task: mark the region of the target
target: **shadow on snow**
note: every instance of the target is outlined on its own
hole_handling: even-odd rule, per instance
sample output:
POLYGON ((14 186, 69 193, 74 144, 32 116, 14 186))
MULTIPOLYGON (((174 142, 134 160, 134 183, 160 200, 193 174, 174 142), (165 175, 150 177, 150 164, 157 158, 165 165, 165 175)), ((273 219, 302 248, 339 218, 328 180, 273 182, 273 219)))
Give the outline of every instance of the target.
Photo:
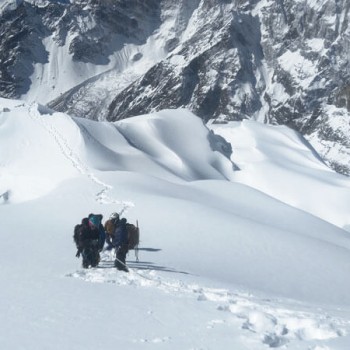
MULTIPOLYGON (((147 261, 126 261, 126 265, 131 269, 141 270, 158 271, 169 272, 174 273, 185 274, 189 274, 188 272, 180 271, 172 268, 154 264, 154 263, 147 261)), ((97 268, 102 269, 106 269, 115 268, 114 265, 114 261, 106 260, 101 260, 99 266, 98 264, 97 268)))

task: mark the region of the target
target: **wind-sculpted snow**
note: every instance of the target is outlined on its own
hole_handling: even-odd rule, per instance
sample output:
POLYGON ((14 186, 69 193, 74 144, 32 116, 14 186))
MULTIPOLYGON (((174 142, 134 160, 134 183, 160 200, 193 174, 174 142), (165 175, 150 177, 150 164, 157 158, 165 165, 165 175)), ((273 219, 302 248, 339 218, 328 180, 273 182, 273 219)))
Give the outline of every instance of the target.
MULTIPOLYGON (((93 169, 105 172, 110 171, 134 171, 177 182, 204 179, 230 179, 235 169, 234 164, 216 148, 212 150, 215 137, 204 125, 201 120, 189 112, 183 111, 165 111, 156 115, 142 116, 129 121, 114 123, 100 123, 78 118, 72 118, 35 104, 27 105, 18 101, 15 105, 2 99, 4 106, 1 113, 3 129, 2 129, 1 148, 11 150, 2 155, 1 161, 9 167, 3 175, 1 191, 11 190, 13 201, 27 200, 44 195, 64 180, 81 175, 86 177, 102 189, 96 195, 98 202, 115 202, 115 199, 108 198, 108 191, 113 187, 98 178, 93 169), (31 170, 23 172, 23 169, 32 164, 31 170), (181 138, 186 142, 179 142, 181 138), (17 156, 22 153, 23 158, 17 156), (189 141, 193 144, 190 148, 189 141), (38 153, 44 148, 44 152, 38 153)), ((222 139, 218 136, 218 143, 223 144, 222 139)))

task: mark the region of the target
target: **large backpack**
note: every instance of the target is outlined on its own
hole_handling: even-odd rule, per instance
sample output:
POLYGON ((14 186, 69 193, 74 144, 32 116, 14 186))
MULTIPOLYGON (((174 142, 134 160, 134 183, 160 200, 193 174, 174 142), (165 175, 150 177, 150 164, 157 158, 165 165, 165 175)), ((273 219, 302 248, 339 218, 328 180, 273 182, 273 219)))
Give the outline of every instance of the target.
POLYGON ((126 225, 128 240, 128 248, 129 250, 133 249, 137 249, 139 244, 139 229, 138 224, 136 227, 134 224, 128 223, 126 225))
POLYGON ((80 224, 75 225, 74 230, 73 238, 76 245, 77 249, 80 249, 81 241, 81 236, 83 227, 87 225, 88 223, 88 218, 83 218, 80 224))
POLYGON ((77 247, 78 249, 79 247, 79 238, 81 230, 82 225, 81 224, 77 224, 74 228, 74 233, 73 238, 75 243, 77 247))
POLYGON ((136 261, 139 261, 138 254, 138 250, 140 235, 140 231, 138 225, 138 221, 136 225, 136 227, 134 224, 128 223, 126 225, 128 240, 128 250, 132 250, 132 248, 135 252, 136 261))

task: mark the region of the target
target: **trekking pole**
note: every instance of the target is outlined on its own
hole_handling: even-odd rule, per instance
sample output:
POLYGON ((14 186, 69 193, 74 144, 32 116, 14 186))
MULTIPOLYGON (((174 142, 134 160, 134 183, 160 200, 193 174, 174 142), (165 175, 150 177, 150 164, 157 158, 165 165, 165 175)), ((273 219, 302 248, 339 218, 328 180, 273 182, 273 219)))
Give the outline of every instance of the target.
MULTIPOLYGON (((139 243, 140 242, 138 242, 135 248, 135 254, 136 262, 139 262, 139 243)), ((138 220, 136 220, 138 235, 139 236, 140 236, 140 232, 138 222, 138 220)), ((139 239, 137 240, 139 241, 139 239)))
POLYGON ((115 249, 115 260, 117 261, 122 265, 129 271, 129 270, 128 266, 119 259, 118 260, 117 253, 117 249, 115 249))
POLYGON ((126 271, 129 272, 129 267, 119 259, 116 257, 115 259, 128 270, 126 271))
POLYGON ((123 208, 121 210, 118 214, 119 214, 119 217, 121 217, 124 212, 127 208, 128 207, 124 204, 123 208))

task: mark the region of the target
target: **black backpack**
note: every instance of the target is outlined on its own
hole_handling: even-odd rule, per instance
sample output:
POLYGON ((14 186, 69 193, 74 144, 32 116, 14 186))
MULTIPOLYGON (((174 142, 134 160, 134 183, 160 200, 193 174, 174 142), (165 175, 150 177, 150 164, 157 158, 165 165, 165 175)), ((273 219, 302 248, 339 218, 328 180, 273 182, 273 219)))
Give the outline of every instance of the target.
POLYGON ((83 224, 77 224, 74 228, 74 233, 73 238, 77 248, 79 248, 79 241, 82 225, 83 224))

